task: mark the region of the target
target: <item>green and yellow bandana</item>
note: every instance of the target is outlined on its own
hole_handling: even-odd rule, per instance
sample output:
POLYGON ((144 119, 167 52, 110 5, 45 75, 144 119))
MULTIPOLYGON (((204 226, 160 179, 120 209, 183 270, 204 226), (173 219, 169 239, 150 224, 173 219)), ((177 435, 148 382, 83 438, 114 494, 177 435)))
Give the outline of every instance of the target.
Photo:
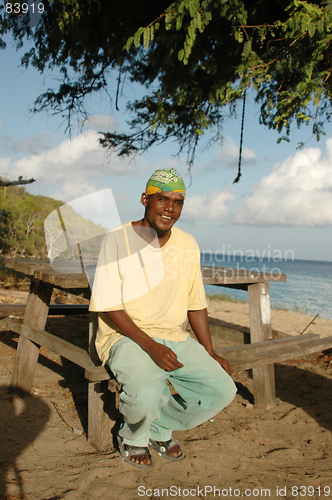
POLYGON ((162 191, 166 192, 167 191, 178 192, 185 197, 186 193, 185 185, 182 177, 176 170, 172 168, 173 169, 164 169, 156 170, 150 178, 147 183, 145 193, 149 195, 162 191))

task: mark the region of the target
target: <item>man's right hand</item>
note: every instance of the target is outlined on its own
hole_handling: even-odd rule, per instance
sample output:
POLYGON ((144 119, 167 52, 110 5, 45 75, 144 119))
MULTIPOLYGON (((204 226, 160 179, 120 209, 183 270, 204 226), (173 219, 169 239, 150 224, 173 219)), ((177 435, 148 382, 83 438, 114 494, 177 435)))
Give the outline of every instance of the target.
POLYGON ((183 367, 183 364, 178 361, 175 353, 168 347, 155 341, 146 351, 157 365, 164 370, 169 372, 183 367))
POLYGON ((116 325, 123 334, 135 342, 144 350, 149 354, 151 358, 159 367, 168 372, 179 369, 183 366, 177 359, 177 357, 171 349, 164 345, 157 342, 149 336, 137 326, 124 310, 104 312, 105 316, 110 319, 112 323, 116 325))

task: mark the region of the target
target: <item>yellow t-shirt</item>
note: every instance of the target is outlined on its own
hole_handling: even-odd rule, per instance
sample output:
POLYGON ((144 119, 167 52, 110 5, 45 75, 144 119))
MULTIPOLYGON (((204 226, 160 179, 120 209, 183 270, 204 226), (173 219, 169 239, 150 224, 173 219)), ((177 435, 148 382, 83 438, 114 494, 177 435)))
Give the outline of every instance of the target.
MULTIPOLYGON (((101 247, 91 296, 90 310, 99 312, 98 329, 96 337, 96 349, 103 364, 107 362, 111 346, 124 335, 102 312, 124 309, 136 325, 151 337, 175 341, 183 341, 189 336, 186 330, 188 310, 200 310, 207 307, 200 265, 200 250, 193 236, 175 227, 171 228, 171 236, 162 248, 152 246, 158 242, 156 236, 150 245, 147 241, 148 234, 143 238, 134 230, 130 222, 106 234, 101 247)), ((140 231, 152 231, 148 228, 134 228, 140 231)))

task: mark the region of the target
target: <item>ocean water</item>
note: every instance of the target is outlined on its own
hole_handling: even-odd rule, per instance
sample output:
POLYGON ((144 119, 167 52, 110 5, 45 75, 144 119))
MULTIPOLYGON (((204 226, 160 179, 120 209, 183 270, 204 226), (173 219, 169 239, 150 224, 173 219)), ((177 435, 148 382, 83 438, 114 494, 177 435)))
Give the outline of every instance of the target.
MULTIPOLYGON (((201 264, 205 266, 217 266, 239 268, 286 274, 287 278, 286 282, 280 282, 270 283, 270 297, 272 307, 278 307, 298 311, 313 317, 318 313, 320 318, 332 319, 332 262, 286 259, 279 259, 237 256, 229 255, 217 255, 209 253, 210 254, 201 254, 201 264)), ((226 294, 235 298, 248 302, 248 295, 246 291, 237 290, 211 285, 206 285, 205 287, 207 294, 226 294)))

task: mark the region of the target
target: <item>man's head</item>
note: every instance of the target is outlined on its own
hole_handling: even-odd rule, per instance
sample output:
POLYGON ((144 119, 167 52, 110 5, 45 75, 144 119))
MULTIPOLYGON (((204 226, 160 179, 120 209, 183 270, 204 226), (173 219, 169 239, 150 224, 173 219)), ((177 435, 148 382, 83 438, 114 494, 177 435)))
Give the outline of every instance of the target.
POLYGON ((174 224, 180 218, 186 192, 186 189, 182 178, 175 169, 165 170, 156 170, 147 183, 145 192, 142 194, 141 201, 145 209, 144 222, 155 230, 159 236, 166 235, 174 224))

